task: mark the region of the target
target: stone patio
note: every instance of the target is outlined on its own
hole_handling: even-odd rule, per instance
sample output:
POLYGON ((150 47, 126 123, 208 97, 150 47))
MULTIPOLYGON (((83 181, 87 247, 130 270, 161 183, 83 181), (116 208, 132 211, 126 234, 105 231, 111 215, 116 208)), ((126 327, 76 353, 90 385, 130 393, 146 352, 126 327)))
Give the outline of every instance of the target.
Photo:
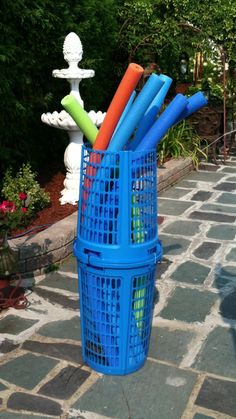
POLYGON ((94 371, 84 364, 81 349, 76 260, 72 256, 60 265, 58 271, 25 280, 25 284, 36 283, 27 297, 31 304, 25 311, 10 309, 1 313, 0 332, 0 419, 82 418, 87 419, 113 418, 118 419, 236 419, 236 246, 235 242, 236 228, 236 158, 232 156, 226 165, 213 166, 209 164, 204 165, 206 170, 191 173, 159 196, 159 236, 163 244, 164 258, 157 268, 156 281, 157 294, 155 300, 152 333, 148 358, 143 368, 137 372, 127 376, 105 376, 94 371))

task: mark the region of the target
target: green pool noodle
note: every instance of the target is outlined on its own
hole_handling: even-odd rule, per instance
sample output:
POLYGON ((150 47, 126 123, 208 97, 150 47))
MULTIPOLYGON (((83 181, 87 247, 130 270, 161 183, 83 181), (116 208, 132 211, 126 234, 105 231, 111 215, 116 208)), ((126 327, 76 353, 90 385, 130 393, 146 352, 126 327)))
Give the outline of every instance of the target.
MULTIPOLYGON (((135 301, 133 306, 135 318, 137 323, 137 327, 141 333, 144 324, 143 319, 144 315, 145 297, 146 293, 145 282, 145 277, 138 277, 138 287, 145 286, 134 292, 134 297, 135 301)), ((145 240, 144 232, 144 228, 142 222, 139 218, 135 219, 136 217, 140 217, 140 212, 139 208, 134 206, 136 201, 135 195, 132 195, 132 216, 134 219, 132 222, 132 226, 136 233, 133 232, 133 241, 136 243, 143 243, 145 240)))
POLYGON ((77 99, 71 94, 69 94, 62 99, 61 104, 70 115, 83 133, 84 135, 92 145, 94 144, 98 131, 97 127, 95 126, 87 113, 82 107, 77 99))

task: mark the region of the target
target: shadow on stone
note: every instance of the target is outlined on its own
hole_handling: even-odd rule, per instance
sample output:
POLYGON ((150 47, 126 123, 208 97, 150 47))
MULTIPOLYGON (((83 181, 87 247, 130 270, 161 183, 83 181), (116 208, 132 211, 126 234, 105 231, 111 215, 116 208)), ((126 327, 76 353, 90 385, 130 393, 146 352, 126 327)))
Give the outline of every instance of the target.
POLYGON ((225 323, 229 325, 230 329, 230 333, 232 337, 235 354, 236 359, 236 328, 235 330, 236 324, 236 286, 235 275, 232 275, 232 273, 227 271, 221 264, 218 264, 217 269, 217 273, 215 277, 214 284, 215 287, 218 288, 219 294, 221 300, 219 310, 219 312, 223 319, 225 323))

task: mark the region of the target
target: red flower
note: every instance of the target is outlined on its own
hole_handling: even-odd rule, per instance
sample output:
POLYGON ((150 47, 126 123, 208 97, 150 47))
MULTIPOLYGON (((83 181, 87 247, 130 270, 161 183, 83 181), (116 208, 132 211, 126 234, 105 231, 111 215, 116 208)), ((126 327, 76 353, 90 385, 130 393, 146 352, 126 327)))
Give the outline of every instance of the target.
POLYGON ((21 210, 24 214, 25 213, 27 212, 27 208, 26 207, 22 207, 21 210))
POLYGON ((16 210, 14 202, 10 201, 3 201, 1 205, 0 204, 0 209, 2 212, 3 213, 8 213, 8 212, 12 213, 16 210))
POLYGON ((20 192, 18 196, 20 200, 26 200, 27 198, 27 194, 23 192, 20 192))

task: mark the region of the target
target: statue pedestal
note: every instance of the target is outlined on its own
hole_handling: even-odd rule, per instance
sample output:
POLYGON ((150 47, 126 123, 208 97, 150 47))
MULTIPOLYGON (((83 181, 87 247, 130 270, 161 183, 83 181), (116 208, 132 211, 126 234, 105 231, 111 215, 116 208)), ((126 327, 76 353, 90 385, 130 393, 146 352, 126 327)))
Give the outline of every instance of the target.
POLYGON ((80 174, 81 153, 81 149, 83 144, 83 135, 80 130, 76 131, 68 131, 69 136, 70 138, 70 142, 65 151, 64 156, 64 163, 67 171, 66 173, 66 177, 64 181, 64 188, 61 192, 62 197, 60 199, 61 205, 68 203, 73 205, 77 204, 79 196, 80 174))

